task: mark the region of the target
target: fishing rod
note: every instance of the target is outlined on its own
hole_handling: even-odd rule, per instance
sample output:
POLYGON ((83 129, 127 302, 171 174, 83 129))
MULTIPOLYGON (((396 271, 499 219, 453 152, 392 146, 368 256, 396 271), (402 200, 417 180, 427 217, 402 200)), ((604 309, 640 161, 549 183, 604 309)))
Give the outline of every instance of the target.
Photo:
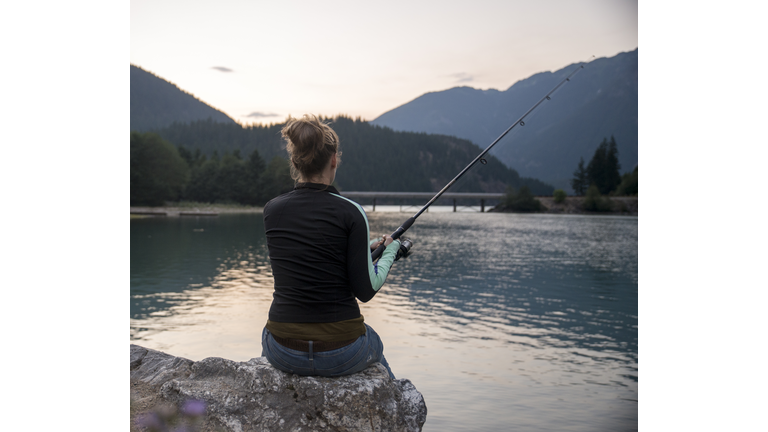
MULTIPOLYGON (((584 64, 580 64, 573 72, 560 82, 548 93, 508 128, 470 163, 454 178, 446 185, 415 214, 406 221, 392 233, 391 237, 398 240, 404 232, 411 227, 417 218, 423 213, 445 192, 461 177, 473 166, 479 161, 484 165, 488 162, 482 157, 517 125, 524 126, 524 119, 540 105, 546 100, 550 100, 553 93, 572 78, 578 71, 584 68, 584 64)), ((397 254, 397 259, 404 256, 407 256, 413 243, 408 239, 404 239, 397 254)), ((378 259, 385 249, 383 242, 379 247, 372 252, 372 261, 378 259)))

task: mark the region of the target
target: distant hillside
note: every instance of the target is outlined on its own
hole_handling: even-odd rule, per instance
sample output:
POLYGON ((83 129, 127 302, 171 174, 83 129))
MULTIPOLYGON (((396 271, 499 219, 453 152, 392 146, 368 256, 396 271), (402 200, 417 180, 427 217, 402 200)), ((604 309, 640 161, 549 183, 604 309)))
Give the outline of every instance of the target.
MULTIPOLYGON (((604 137, 614 136, 618 145, 621 172, 631 171, 638 163, 638 50, 592 61, 528 118, 524 127, 517 127, 493 148, 491 153, 523 176, 538 178, 559 188, 570 190, 569 182, 581 156, 587 164, 604 137)), ((459 87, 444 91, 429 93, 378 117, 370 123, 398 130, 451 135, 470 140, 484 149, 577 66, 570 65, 558 71, 539 73, 516 83, 505 91, 476 89, 468 87, 459 87)))
MULTIPOLYGON (((429 135, 422 133, 396 132, 389 128, 371 125, 367 122, 341 116, 334 119, 331 125, 340 137, 342 159, 336 180, 341 190, 372 191, 438 191, 480 153, 481 149, 467 140, 441 135, 429 135)), ((244 128, 237 124, 222 124, 209 120, 193 122, 189 124, 175 124, 157 131, 162 137, 173 144, 193 151, 197 149, 210 156, 215 150, 219 156, 238 150, 243 157, 250 155, 255 148, 266 162, 275 156, 287 157, 280 131, 283 124, 248 126, 244 128)), ((478 164, 451 188, 451 192, 503 192, 508 184, 517 187, 528 185, 534 194, 552 194, 553 187, 534 179, 520 177, 518 173, 504 165, 496 157, 488 156, 486 165, 478 164)))
POLYGON ((170 125, 174 122, 189 123, 196 120, 204 120, 210 118, 216 122, 235 124, 234 120, 222 112, 210 106, 165 80, 136 66, 130 65, 130 125, 131 131, 145 131, 162 128, 170 125))

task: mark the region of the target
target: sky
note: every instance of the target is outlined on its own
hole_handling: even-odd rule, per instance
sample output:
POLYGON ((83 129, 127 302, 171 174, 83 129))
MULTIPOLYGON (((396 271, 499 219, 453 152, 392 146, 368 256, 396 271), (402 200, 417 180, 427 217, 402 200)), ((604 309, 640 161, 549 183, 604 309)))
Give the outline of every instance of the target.
POLYGON ((130 62, 165 79, 242 123, 276 123, 308 112, 328 116, 344 114, 369 120, 427 93, 459 86, 502 90, 538 72, 553 71, 590 58, 608 57, 638 48, 638 2, 629 0, 453 1, 399 1, 377 2, 334 1, 248 1, 130 0, 130 62))

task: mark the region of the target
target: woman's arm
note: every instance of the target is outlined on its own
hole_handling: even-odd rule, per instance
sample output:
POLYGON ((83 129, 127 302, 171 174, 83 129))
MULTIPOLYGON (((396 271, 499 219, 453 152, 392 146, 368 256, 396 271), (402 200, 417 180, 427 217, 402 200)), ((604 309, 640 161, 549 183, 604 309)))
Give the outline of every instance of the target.
MULTIPOLYGON (((377 262, 373 263, 371 259, 371 252, 370 231, 365 213, 360 208, 359 217, 354 217, 347 245, 347 268, 351 287, 356 297, 363 302, 369 301, 383 285, 385 281, 399 248, 400 242, 386 235, 386 242, 387 246, 384 252, 377 262)), ((374 244, 378 246, 379 240, 374 244)))

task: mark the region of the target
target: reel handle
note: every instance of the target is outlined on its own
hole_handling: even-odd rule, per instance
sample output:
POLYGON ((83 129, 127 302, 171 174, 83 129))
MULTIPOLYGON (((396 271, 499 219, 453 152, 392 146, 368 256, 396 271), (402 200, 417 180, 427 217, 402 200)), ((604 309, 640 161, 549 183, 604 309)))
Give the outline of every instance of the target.
MULTIPOLYGON (((403 223, 396 231, 392 233, 391 237, 395 240, 399 239, 402 234, 409 228, 412 226, 415 221, 415 217, 411 217, 403 223)), ((382 244, 376 249, 372 253, 371 257, 373 261, 377 260, 383 253, 386 247, 382 244)), ((408 240, 411 244, 412 247, 413 243, 408 240)), ((408 251, 411 249, 408 247, 408 251)), ((402 242, 401 245, 402 248, 402 242)))

